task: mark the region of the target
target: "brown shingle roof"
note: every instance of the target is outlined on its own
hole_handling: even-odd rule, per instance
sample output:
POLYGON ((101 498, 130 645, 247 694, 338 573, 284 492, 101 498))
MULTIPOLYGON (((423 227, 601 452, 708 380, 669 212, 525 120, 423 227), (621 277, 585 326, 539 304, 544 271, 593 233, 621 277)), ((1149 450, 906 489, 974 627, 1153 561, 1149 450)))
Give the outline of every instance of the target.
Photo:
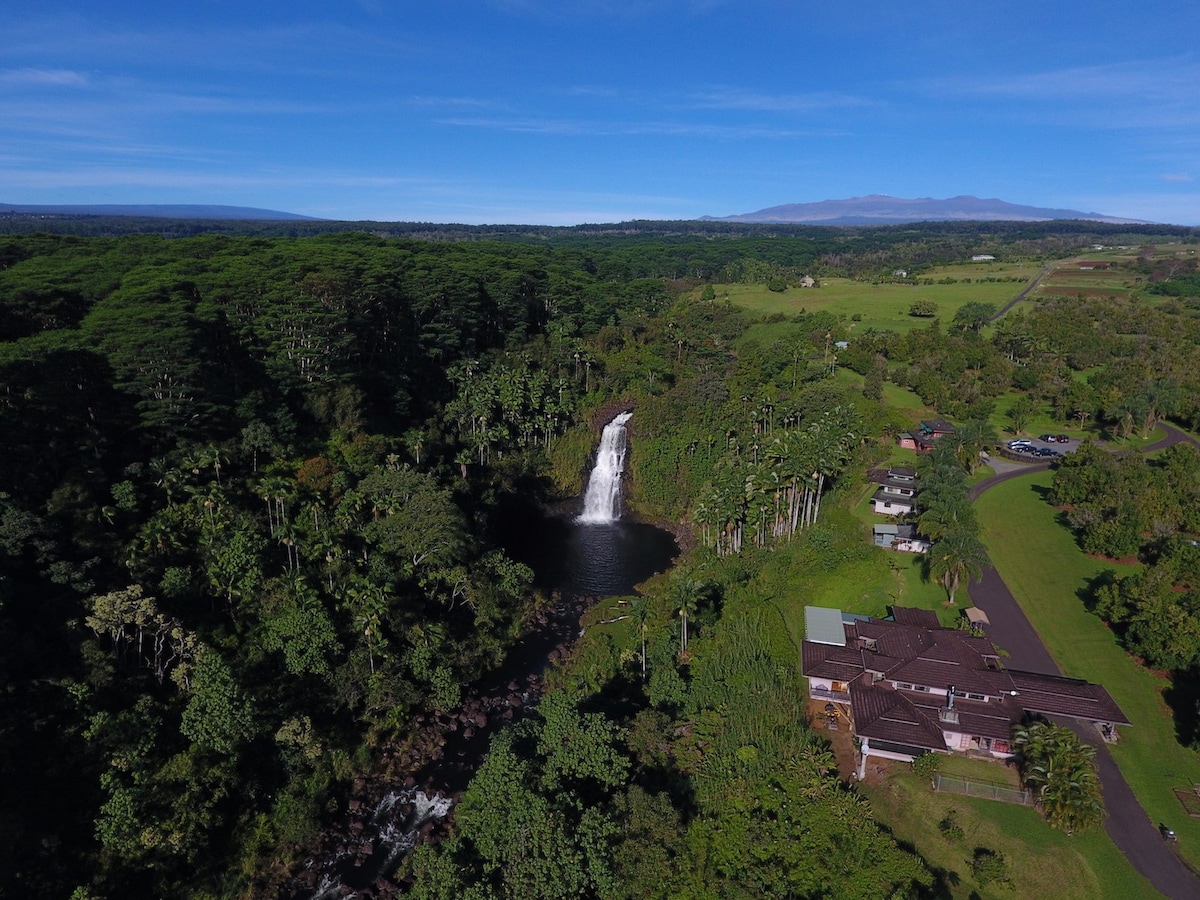
POLYGON ((947 750, 941 729, 902 692, 872 684, 863 677, 850 684, 851 700, 855 733, 861 737, 933 750, 947 750))
POLYGON ((1060 715, 1080 719, 1129 725, 1130 723, 1123 712, 1103 687, 1085 681, 1035 673, 1012 671, 1010 673, 1017 694, 1015 700, 1024 710, 1051 715, 1060 715))
POLYGON ((893 618, 897 624, 918 626, 932 629, 936 629, 941 627, 936 613, 930 610, 893 606, 891 608, 893 618))
POLYGON ((844 623, 848 643, 843 648, 806 641, 801 645, 804 675, 851 683, 851 705, 857 735, 927 749, 944 749, 941 729, 1006 740, 1012 727, 1028 712, 1129 725, 1128 720, 1103 687, 1079 680, 1005 669, 989 640, 940 626, 933 612, 894 606, 894 621, 860 620, 844 623), (955 687, 958 724, 942 724, 940 711, 946 700, 941 694, 893 689, 892 682, 930 687, 936 692, 955 687), (981 694, 992 699, 984 701, 966 699, 965 693, 981 694))

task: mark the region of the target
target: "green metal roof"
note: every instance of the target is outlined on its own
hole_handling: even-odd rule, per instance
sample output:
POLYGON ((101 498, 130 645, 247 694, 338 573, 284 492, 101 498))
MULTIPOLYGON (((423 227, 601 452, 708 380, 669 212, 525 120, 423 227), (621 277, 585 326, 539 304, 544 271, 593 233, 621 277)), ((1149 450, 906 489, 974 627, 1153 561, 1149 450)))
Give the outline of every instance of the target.
POLYGON ((842 619, 842 614, 840 610, 820 607, 806 606, 805 611, 806 634, 807 640, 817 643, 839 646, 844 646, 846 642, 842 619))

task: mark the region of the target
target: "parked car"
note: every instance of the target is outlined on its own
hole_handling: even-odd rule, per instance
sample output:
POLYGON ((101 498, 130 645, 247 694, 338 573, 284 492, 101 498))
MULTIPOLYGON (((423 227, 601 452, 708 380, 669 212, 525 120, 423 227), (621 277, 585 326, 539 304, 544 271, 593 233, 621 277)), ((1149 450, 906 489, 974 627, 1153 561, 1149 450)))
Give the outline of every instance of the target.
POLYGON ((1020 446, 1031 446, 1033 442, 1029 439, 1015 439, 1008 442, 1007 446, 1011 449, 1014 449, 1020 446))
POLYGON ((1068 443, 1071 439, 1068 435, 1064 434, 1058 434, 1054 436, 1054 441, 1061 443, 1068 443))
POLYGON ((1031 450, 1034 454, 1040 457, 1055 457, 1059 456, 1059 451, 1048 447, 1042 447, 1031 450))
POLYGON ((1044 434, 1039 436, 1039 440, 1049 443, 1054 442, 1057 440, 1055 436, 1050 434, 1044 434))

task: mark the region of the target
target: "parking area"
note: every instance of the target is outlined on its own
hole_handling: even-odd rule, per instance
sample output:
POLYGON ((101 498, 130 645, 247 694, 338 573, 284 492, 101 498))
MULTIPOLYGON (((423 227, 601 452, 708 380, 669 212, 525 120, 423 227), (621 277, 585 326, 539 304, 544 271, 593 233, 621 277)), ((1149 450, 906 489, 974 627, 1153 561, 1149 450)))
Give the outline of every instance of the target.
POLYGON ((1005 442, 1003 449, 1007 457, 1026 461, 1046 461, 1063 456, 1079 446, 1080 441, 1063 434, 1044 434, 1035 438, 1023 439, 1016 439, 1005 442))

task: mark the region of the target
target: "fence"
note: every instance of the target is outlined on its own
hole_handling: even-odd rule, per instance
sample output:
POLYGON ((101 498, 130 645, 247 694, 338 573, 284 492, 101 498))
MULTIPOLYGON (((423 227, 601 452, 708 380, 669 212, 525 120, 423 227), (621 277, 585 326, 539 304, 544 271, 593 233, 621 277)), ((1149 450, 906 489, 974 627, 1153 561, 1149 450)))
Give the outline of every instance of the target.
POLYGON ((934 787, 936 791, 951 793, 1022 805, 1033 805, 1032 793, 1027 790, 1018 789, 990 782, 936 773, 934 787))
POLYGON ((810 687, 810 695, 813 700, 831 700, 846 703, 850 702, 850 695, 848 692, 836 691, 821 687, 810 687))

